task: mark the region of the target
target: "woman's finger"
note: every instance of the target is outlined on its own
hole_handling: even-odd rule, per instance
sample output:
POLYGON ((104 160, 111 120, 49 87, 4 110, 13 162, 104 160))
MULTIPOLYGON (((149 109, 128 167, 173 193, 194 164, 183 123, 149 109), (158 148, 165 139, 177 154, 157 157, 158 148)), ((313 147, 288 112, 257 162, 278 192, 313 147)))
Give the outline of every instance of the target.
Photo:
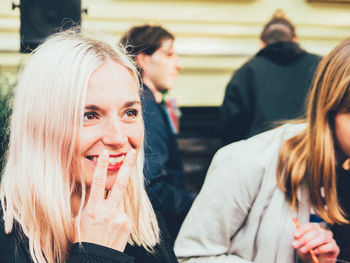
POLYGON ((321 227, 317 226, 312 227, 309 232, 304 232, 304 234, 298 238, 294 240, 292 244, 294 248, 301 249, 302 252, 307 251, 314 248, 331 241, 332 239, 332 234, 330 231, 326 230, 321 227))
POLYGON ((315 233, 315 234, 312 238, 305 240, 304 244, 302 244, 302 246, 300 249, 303 253, 327 243, 330 242, 330 239, 326 236, 319 233, 315 233))
POLYGON ((299 227, 298 228, 294 233, 294 237, 297 239, 309 232, 313 230, 321 228, 320 227, 320 225, 316 223, 308 223, 299 227))
POLYGON ((295 240, 292 243, 292 244, 294 248, 298 248, 302 246, 309 240, 314 238, 317 234, 315 230, 319 228, 309 223, 308 224, 301 226, 300 226, 294 234, 294 236, 295 240))
POLYGON ((132 170, 136 162, 136 151, 132 148, 126 155, 124 162, 119 171, 115 182, 111 191, 110 195, 108 199, 112 204, 112 205, 119 204, 126 189, 128 184, 129 178, 132 172, 132 170))
POLYGON ((97 165, 94 174, 91 185, 89 200, 87 205, 91 204, 91 202, 98 202, 96 201, 101 200, 104 198, 104 194, 107 175, 107 170, 108 166, 109 156, 108 150, 104 150, 99 156, 97 161, 97 165))
POLYGON ((336 242, 330 242, 328 243, 327 243, 318 247, 319 248, 314 249, 315 254, 333 254, 337 255, 340 251, 340 250, 336 242))

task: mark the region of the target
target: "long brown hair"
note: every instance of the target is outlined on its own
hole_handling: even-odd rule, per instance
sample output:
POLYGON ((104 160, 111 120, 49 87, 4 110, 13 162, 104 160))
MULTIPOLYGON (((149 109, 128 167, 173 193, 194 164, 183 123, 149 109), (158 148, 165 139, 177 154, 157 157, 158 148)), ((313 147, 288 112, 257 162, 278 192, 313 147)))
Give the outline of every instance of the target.
POLYGON ((279 161, 277 169, 277 184, 286 194, 288 200, 293 208, 298 207, 297 192, 301 185, 305 184, 309 190, 309 197, 311 205, 317 214, 330 224, 339 223, 339 224, 348 222, 342 209, 337 199, 336 178, 336 168, 337 164, 336 153, 336 142, 333 122, 336 114, 339 113, 348 112, 350 107, 350 95, 349 91, 350 81, 350 37, 341 43, 325 57, 323 59, 318 66, 315 76, 313 86, 310 92, 307 109, 306 120, 307 125, 304 131, 286 141, 281 147, 279 155, 279 161), (321 191, 322 186, 324 190, 325 205, 324 203, 321 191))

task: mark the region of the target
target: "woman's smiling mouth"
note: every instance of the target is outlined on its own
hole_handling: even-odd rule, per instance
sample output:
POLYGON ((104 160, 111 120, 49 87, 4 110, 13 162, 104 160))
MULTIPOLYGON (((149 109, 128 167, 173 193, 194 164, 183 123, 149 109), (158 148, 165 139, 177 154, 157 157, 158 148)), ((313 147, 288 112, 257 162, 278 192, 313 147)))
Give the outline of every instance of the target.
MULTIPOLYGON (((109 156, 109 160, 108 167, 107 171, 118 171, 123 163, 126 154, 124 153, 122 154, 115 155, 111 154, 109 156)), ((96 165, 99 155, 92 155, 90 156, 86 156, 87 159, 93 162, 94 165, 96 165)))

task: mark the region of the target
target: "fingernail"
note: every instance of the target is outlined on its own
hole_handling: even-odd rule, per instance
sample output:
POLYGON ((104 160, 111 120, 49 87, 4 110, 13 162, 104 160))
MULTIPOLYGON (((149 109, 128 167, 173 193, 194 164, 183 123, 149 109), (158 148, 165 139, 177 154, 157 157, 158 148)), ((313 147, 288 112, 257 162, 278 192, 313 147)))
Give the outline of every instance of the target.
POLYGON ((128 153, 130 159, 133 160, 134 160, 135 157, 136 159, 136 150, 134 149, 130 149, 128 153))
POLYGON ((299 244, 299 242, 297 241, 293 241, 292 244, 293 247, 297 247, 299 244))
POLYGON ((295 237, 299 238, 301 234, 301 233, 297 231, 296 233, 295 231, 295 237))
POLYGON ((303 247, 299 250, 304 253, 305 252, 307 252, 307 248, 305 247, 303 247))
POLYGON ((109 156, 108 150, 103 150, 101 155, 102 155, 103 158, 105 158, 109 156))

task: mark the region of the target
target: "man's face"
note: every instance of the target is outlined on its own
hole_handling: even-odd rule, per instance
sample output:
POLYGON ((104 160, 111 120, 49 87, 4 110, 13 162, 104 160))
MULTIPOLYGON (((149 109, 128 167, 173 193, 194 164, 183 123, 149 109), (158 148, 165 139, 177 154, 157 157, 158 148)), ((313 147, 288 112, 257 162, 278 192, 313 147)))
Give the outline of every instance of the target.
POLYGON ((152 83, 157 90, 161 92, 171 90, 173 87, 179 70, 183 68, 178 56, 174 49, 172 39, 163 40, 161 47, 155 51, 152 55, 145 55, 142 64, 143 76, 144 82, 147 78, 147 81, 152 83))

